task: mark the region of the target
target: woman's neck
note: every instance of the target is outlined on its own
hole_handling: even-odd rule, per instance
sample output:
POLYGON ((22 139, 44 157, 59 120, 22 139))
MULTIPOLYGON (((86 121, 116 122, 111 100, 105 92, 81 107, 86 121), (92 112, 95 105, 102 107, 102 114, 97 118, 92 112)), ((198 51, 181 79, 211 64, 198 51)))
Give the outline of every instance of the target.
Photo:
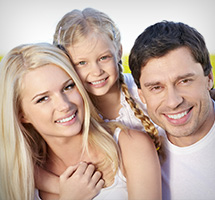
MULTIPOLYGON (((96 166, 98 166, 98 164, 103 162, 104 158, 104 154, 96 148, 90 145, 88 147, 89 152, 86 152, 86 151, 82 153, 82 136, 79 138, 75 138, 78 140, 71 142, 69 142, 65 144, 55 145, 50 145, 51 148, 48 149, 48 158, 45 166, 45 170, 46 170, 53 174, 57 176, 60 176, 69 166, 73 165, 73 166, 78 164, 81 162, 91 163, 95 165, 96 166)), ((109 166, 101 171, 103 175, 103 179, 107 182, 107 186, 109 186, 113 183, 114 179, 108 180, 111 178, 108 178, 112 172, 110 165, 109 166)))
POLYGON ((48 150, 48 155, 46 164, 45 168, 49 171, 57 175, 59 175, 63 173, 67 167, 71 165, 75 165, 82 161, 83 161, 82 150, 82 135, 80 134, 70 138, 66 138, 66 140, 59 140, 59 138, 51 142, 48 142, 49 147, 48 150))

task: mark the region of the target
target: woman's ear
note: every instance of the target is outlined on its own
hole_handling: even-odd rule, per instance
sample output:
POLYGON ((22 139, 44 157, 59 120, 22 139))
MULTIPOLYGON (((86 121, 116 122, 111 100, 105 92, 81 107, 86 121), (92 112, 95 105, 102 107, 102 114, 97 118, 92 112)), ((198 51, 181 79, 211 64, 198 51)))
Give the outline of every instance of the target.
POLYGON ((146 103, 145 100, 143 93, 141 89, 138 89, 138 93, 141 100, 144 104, 146 103))
POLYGON ((20 113, 19 115, 19 119, 21 122, 22 123, 31 123, 29 121, 24 114, 25 113, 20 113))

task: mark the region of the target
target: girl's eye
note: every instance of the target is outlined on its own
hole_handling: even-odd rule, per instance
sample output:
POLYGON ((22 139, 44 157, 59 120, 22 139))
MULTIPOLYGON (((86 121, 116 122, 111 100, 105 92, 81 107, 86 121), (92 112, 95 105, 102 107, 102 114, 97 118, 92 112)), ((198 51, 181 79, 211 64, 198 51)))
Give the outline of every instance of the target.
POLYGON ((85 61, 81 61, 77 64, 80 65, 86 65, 88 63, 85 61))
POLYGON ((109 57, 108 56, 104 56, 100 58, 101 62, 103 60, 105 60, 109 57))
POLYGON ((113 55, 105 55, 107 56, 103 56, 98 60, 102 61, 106 61, 107 60, 108 61, 113 58, 113 55))
POLYGON ((73 89, 75 87, 75 83, 72 83, 68 85, 64 88, 64 91, 73 89))
POLYGON ((44 102, 48 100, 48 96, 45 96, 41 98, 36 101, 36 103, 40 103, 44 102))

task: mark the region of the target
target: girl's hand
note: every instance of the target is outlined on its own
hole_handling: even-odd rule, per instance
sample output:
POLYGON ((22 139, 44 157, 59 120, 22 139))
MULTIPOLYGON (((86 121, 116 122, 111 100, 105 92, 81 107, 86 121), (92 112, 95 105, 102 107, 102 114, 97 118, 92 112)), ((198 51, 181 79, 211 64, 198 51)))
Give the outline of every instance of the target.
POLYGON ((72 166, 68 167, 64 173, 60 176, 60 200, 89 200, 96 196, 99 192, 104 184, 104 180, 102 179, 102 175, 100 172, 96 171, 94 165, 85 163, 84 162, 79 164, 77 165, 79 166, 72 166))

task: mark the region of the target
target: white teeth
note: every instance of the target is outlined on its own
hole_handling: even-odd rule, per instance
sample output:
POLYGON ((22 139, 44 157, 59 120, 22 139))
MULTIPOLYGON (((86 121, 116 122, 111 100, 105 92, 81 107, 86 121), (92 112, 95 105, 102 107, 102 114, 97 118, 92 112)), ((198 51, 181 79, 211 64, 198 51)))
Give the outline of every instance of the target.
POLYGON ((189 111, 185 111, 185 112, 175 115, 168 115, 169 118, 174 119, 179 119, 185 116, 188 112, 189 111))
POLYGON ((91 82, 93 85, 99 84, 105 81, 105 79, 103 79, 103 80, 91 82))
POLYGON ((62 123, 67 122, 71 120, 75 117, 75 114, 73 114, 73 115, 67 118, 65 118, 61 120, 55 121, 58 123, 62 123))

